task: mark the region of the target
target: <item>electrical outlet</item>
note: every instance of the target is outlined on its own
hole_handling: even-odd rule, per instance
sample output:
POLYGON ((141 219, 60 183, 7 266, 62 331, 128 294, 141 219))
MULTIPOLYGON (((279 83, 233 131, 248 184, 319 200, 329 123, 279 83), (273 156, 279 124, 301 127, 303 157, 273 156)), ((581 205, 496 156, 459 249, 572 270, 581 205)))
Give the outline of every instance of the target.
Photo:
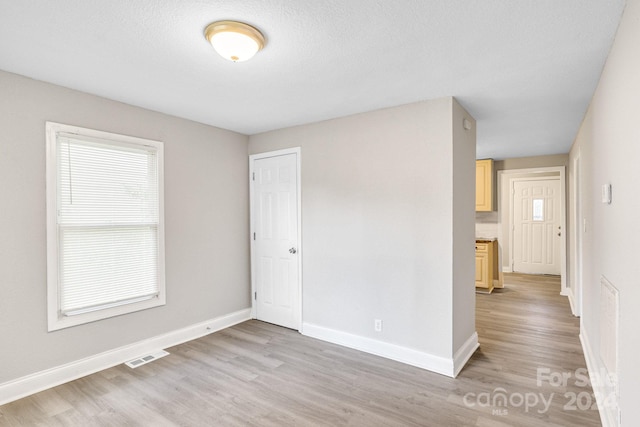
POLYGON ((381 332, 382 330, 382 320, 380 319, 375 319, 374 322, 374 330, 377 332, 381 332))

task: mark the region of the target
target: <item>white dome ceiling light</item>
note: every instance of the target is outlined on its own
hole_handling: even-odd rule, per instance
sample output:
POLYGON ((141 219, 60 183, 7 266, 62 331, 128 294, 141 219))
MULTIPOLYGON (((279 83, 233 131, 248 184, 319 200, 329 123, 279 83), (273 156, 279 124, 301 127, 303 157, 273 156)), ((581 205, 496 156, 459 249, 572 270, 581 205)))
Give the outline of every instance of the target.
POLYGON ((254 27, 244 23, 233 21, 217 21, 207 26, 204 33, 206 38, 212 45, 218 54, 228 60, 235 62, 242 62, 251 58, 260 50, 265 46, 265 39, 262 33, 254 27))

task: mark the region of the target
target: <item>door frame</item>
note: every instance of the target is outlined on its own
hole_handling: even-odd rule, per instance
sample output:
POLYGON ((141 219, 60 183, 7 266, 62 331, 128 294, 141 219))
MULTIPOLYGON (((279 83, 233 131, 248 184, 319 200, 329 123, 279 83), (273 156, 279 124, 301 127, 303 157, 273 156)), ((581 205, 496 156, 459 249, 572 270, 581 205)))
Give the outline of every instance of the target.
POLYGON ((255 256, 255 241, 253 237, 255 230, 255 222, 256 218, 255 209, 257 205, 254 194, 254 163, 256 160, 293 154, 296 154, 296 177, 297 183, 296 187, 297 207, 297 240, 296 245, 298 256, 298 299, 297 303, 298 315, 298 323, 297 330, 301 332, 303 322, 302 299, 302 263, 303 259, 302 234, 302 221, 301 162, 301 147, 296 147, 249 155, 249 177, 250 209, 250 232, 249 234, 250 244, 251 300, 251 318, 257 319, 256 298, 255 267, 256 263, 255 256))
POLYGON ((572 202, 573 214, 571 218, 572 222, 573 247, 574 253, 572 253, 573 263, 572 274, 570 278, 571 287, 569 290, 569 299, 573 314, 576 316, 581 316, 582 310, 582 285, 583 246, 583 242, 582 199, 581 193, 582 189, 581 180, 581 173, 580 150, 573 161, 573 166, 572 175, 570 172, 570 179, 572 186, 572 202))
MULTIPOLYGON (((500 215, 500 225, 498 235, 499 242, 506 237, 511 243, 512 208, 513 200, 511 190, 504 194, 503 185, 508 183, 519 175, 555 172, 559 174, 560 179, 561 201, 561 225, 563 232, 563 239, 561 239, 561 257, 560 261, 561 279, 561 289, 560 294, 564 296, 568 296, 567 279, 567 240, 568 232, 567 227, 566 170, 565 166, 556 166, 552 167, 547 167, 499 170, 497 173, 498 177, 498 199, 500 215), (505 207, 503 201, 507 201, 507 209, 502 209, 505 207), (502 230, 506 227, 507 229, 506 233, 502 230)), ((502 259, 500 260, 503 272, 512 272, 512 265, 513 249, 509 243, 508 259, 509 263, 508 267, 504 267, 502 259)), ((510 189, 510 184, 506 187, 510 189)))

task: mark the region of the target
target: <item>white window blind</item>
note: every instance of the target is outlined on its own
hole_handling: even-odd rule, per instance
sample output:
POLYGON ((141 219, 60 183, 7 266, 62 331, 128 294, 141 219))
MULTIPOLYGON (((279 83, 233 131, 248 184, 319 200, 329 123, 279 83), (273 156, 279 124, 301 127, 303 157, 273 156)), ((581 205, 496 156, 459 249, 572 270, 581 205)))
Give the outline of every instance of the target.
MULTIPOLYGON (((63 132, 55 132, 56 191, 57 313, 58 318, 81 317, 86 314, 134 304, 159 298, 162 289, 161 224, 158 146, 129 143, 86 135, 63 132)), ((110 315, 98 315, 101 319, 110 315)))

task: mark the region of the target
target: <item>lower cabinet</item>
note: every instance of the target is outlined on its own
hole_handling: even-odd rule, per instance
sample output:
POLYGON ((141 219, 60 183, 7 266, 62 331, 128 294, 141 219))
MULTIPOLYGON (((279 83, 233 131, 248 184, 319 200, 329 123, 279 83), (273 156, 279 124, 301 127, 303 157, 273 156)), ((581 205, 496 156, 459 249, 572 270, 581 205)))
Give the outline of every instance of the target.
POLYGON ((492 292, 496 284, 499 284, 498 257, 498 246, 496 240, 489 241, 487 240, 476 240, 475 261, 475 286, 477 291, 486 292, 492 292))

